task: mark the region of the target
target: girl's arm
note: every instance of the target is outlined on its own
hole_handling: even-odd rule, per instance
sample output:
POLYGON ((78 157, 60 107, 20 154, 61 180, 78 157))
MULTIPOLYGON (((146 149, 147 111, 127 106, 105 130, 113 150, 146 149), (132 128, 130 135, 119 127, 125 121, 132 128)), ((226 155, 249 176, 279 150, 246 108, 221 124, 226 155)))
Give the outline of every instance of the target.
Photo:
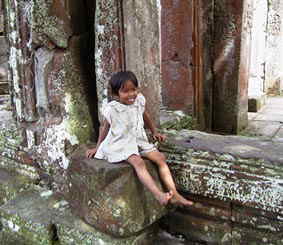
POLYGON ((143 114, 143 116, 144 122, 146 127, 149 128, 152 134, 154 139, 162 142, 163 141, 165 140, 166 136, 162 134, 158 133, 158 132, 154 123, 150 117, 148 112, 145 110, 143 114))
POLYGON ((99 129, 99 135, 97 143, 95 148, 90 149, 86 151, 86 157, 91 158, 95 155, 98 148, 101 143, 105 138, 107 135, 109 131, 110 125, 106 119, 105 118, 99 129))

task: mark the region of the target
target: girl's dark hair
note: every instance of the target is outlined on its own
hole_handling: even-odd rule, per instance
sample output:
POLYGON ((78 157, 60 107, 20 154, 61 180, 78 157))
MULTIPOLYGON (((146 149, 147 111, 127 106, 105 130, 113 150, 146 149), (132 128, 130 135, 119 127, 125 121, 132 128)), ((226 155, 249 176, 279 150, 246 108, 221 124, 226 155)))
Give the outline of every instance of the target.
POLYGON ((134 73, 130 71, 121 71, 116 73, 111 77, 110 81, 110 85, 112 92, 113 95, 118 95, 120 89, 126 81, 132 81, 135 86, 138 87, 138 81, 134 73))

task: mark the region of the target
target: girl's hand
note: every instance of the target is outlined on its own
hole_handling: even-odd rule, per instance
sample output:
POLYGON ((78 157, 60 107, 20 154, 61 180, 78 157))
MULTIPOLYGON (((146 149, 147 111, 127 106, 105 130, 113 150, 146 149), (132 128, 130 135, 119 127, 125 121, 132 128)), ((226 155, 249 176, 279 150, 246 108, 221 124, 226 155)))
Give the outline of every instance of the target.
POLYGON ((161 142, 165 141, 166 137, 166 136, 157 132, 158 133, 154 133, 153 135, 153 139, 158 141, 161 142))
POLYGON ((87 150, 86 153, 86 157, 89 158, 93 158, 97 151, 97 147, 95 147, 95 148, 87 150))

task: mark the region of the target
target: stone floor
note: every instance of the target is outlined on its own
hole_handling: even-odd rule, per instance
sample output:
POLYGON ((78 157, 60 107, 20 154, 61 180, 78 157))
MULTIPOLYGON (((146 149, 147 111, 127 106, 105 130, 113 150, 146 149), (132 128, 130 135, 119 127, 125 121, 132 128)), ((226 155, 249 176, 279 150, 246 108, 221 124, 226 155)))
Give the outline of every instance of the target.
POLYGON ((241 132, 241 135, 252 136, 262 136, 273 140, 282 141, 283 143, 283 96, 275 96, 273 97, 268 97, 266 103, 259 112, 253 113, 254 112, 248 113, 249 123, 247 128, 241 132))

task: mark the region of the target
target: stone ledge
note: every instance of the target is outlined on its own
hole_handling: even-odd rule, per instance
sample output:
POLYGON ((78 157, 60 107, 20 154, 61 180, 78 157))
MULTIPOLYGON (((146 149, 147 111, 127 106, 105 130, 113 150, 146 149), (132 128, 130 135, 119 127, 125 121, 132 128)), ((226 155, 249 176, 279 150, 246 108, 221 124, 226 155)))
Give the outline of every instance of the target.
POLYGON ((209 134, 203 132, 184 130, 177 132, 172 130, 167 132, 168 141, 160 145, 160 149, 167 155, 169 166, 179 190, 183 191, 184 196, 194 201, 195 205, 170 213, 161 221, 170 232, 183 234, 188 240, 200 241, 206 244, 233 244, 237 245, 248 244, 266 244, 279 245, 283 244, 283 180, 283 151, 283 143, 257 138, 250 138, 238 136, 224 136, 209 134))
POLYGON ((251 138, 236 136, 223 136, 204 133, 196 131, 182 130, 178 135, 171 131, 168 141, 159 148, 168 155, 168 162, 178 187, 180 190, 207 197, 214 198, 225 201, 230 201, 254 208, 277 213, 282 219, 283 213, 283 191, 282 187, 283 169, 283 143, 275 143, 271 141, 261 141, 256 138, 251 138))

